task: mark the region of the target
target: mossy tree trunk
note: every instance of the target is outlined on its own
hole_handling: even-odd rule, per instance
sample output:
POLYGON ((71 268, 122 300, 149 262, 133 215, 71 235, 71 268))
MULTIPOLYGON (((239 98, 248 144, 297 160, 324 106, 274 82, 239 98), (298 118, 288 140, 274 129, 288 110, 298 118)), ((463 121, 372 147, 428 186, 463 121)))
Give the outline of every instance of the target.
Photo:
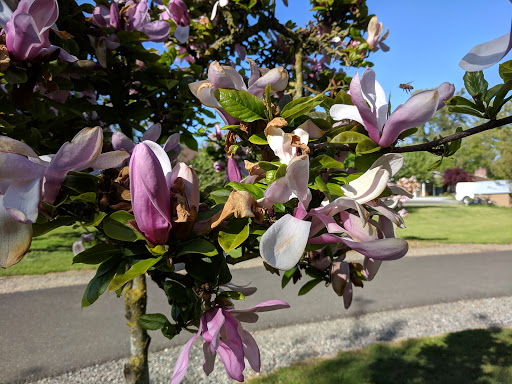
POLYGON ((146 279, 144 274, 137 277, 127 284, 124 290, 125 310, 125 315, 130 334, 130 344, 131 356, 129 362, 125 365, 124 370, 125 379, 127 384, 149 384, 148 353, 149 344, 151 339, 146 330, 141 327, 138 322, 139 317, 146 313, 147 297, 146 279))

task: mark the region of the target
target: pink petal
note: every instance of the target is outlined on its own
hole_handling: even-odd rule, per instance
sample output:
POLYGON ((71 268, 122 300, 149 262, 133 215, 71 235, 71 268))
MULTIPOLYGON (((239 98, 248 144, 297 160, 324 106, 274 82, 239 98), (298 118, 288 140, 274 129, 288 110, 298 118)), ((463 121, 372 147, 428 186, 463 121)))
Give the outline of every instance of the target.
POLYGON ((74 256, 75 256, 84 251, 85 251, 85 248, 82 241, 80 239, 79 241, 75 241, 72 246, 72 251, 74 256))
POLYGON ((225 367, 227 373, 229 377, 240 382, 244 381, 243 371, 245 368, 243 343, 238 331, 238 321, 227 312, 226 310, 222 309, 225 313, 225 323, 221 330, 221 338, 217 352, 225 367))
POLYGON ((361 242, 357 242, 348 238, 344 238, 340 241, 352 249, 370 258, 377 260, 395 260, 405 256, 408 250, 408 245, 405 240, 396 238, 390 238, 372 241, 361 242))
POLYGON ((265 200, 266 200, 272 204, 275 203, 285 203, 295 197, 293 193, 287 183, 286 177, 281 177, 270 184, 270 186, 265 190, 264 195, 265 200))
POLYGON ((438 110, 446 105, 445 104, 444 101, 452 97, 453 97, 455 90, 454 84, 446 82, 444 82, 436 89, 439 93, 439 102, 437 107, 437 111, 438 110))
POLYGON ((31 147, 24 143, 6 136, 0 136, 0 152, 7 152, 19 154, 28 157, 38 158, 37 154, 33 151, 31 147))
MULTIPOLYGON (((354 106, 356 106, 363 121, 363 125, 368 133, 370 138, 375 142, 378 143, 380 139, 380 127, 378 123, 377 116, 370 108, 367 104, 365 97, 363 95, 363 91, 361 81, 357 72, 350 84, 350 93, 354 106)), ((363 75, 366 84, 369 84, 372 79, 375 83, 375 73, 369 68, 363 75)))
POLYGON ((173 374, 171 381, 171 384, 179 384, 184 377, 187 371, 189 360, 189 356, 191 348, 195 340, 200 336, 203 326, 202 321, 202 317, 197 333, 189 340, 180 354, 176 362, 173 374))
POLYGON ((170 136, 169 137, 164 145, 163 149, 164 149, 165 152, 170 152, 168 151, 175 150, 176 152, 176 147, 180 146, 179 145, 180 139, 180 135, 179 133, 175 133, 170 136))
POLYGON ((408 129, 420 126, 430 120, 436 111, 439 104, 439 92, 436 90, 431 90, 418 93, 409 98, 406 103, 397 107, 390 116, 384 127, 380 141, 376 143, 383 147, 387 147, 394 143, 402 132, 408 129))
POLYGON ((309 177, 309 155, 303 155, 292 158, 288 166, 285 177, 287 185, 292 192, 299 200, 303 205, 306 210, 311 200, 311 193, 308 187, 309 177))
POLYGON ((372 241, 378 239, 378 231, 373 225, 369 224, 363 226, 359 217, 345 211, 339 213, 342 222, 345 229, 351 236, 359 241, 372 241))
POLYGON ((260 74, 260 70, 255 61, 249 58, 246 60, 248 61, 250 65, 250 69, 251 73, 250 78, 248 84, 250 88, 260 77, 262 75, 260 74))
POLYGON ((29 250, 32 238, 32 225, 16 222, 3 206, 3 196, 0 194, 0 237, 3 241, 0 241, 0 268, 7 268, 19 262, 22 258, 29 250))
POLYGON ((133 149, 135 145, 132 140, 127 137, 124 133, 116 131, 112 135, 112 145, 115 151, 116 150, 123 150, 132 153, 133 149))
POLYGON ((42 179, 35 179, 31 180, 19 180, 11 182, 3 200, 3 205, 15 220, 22 223, 35 223, 37 219, 39 210, 39 205, 41 198, 41 191, 42 179))
POLYGON ((156 244, 163 244, 167 242, 171 225, 171 214, 170 193, 169 189, 165 188, 167 184, 159 159, 146 143, 152 143, 148 141, 137 145, 134 150, 131 158, 129 167, 130 173, 130 188, 133 211, 138 227, 150 241, 156 244))
POLYGON ((232 158, 228 158, 226 171, 228 179, 231 183, 232 181, 236 182, 240 182, 242 178, 240 170, 237 161, 232 158))
POLYGON ((243 344, 244 355, 251 367, 254 371, 259 372, 261 367, 260 352, 256 342, 251 334, 247 331, 243 329, 240 323, 238 323, 238 333, 240 334, 243 344))
POLYGON ((159 20, 144 24, 140 31, 146 34, 151 41, 156 42, 164 42, 169 39, 170 28, 170 24, 167 22, 162 20, 159 20))
POLYGON ((203 345, 203 351, 204 355, 203 368, 204 373, 208 376, 212 372, 214 368, 216 355, 216 351, 212 352, 210 343, 206 342, 203 345))
POLYGON ((125 151, 110 151, 112 152, 107 152, 100 155, 99 154, 98 158, 89 166, 97 170, 109 169, 110 168, 115 168, 121 165, 124 161, 130 157, 129 153, 125 151))
POLYGON ((278 67, 269 71, 263 76, 259 78, 248 88, 248 92, 256 96, 257 97, 261 98, 268 84, 272 85, 271 86, 271 90, 273 93, 282 91, 287 88, 289 77, 288 73, 283 67, 278 67))
POLYGON ((287 213, 286 215, 282 217, 269 228, 261 238, 260 249, 260 253, 263 259, 269 264, 275 268, 283 270, 288 270, 295 266, 301 258, 306 246, 309 234, 311 223, 297 219, 287 213))
POLYGON ((210 350, 213 355, 218 347, 219 337, 221 329, 224 325, 225 321, 225 317, 224 313, 220 307, 215 307, 208 311, 203 314, 204 320, 204 327, 203 338, 205 342, 210 344, 210 350))
POLYGON ((152 125, 146 130, 142 136, 141 141, 149 140, 150 141, 157 142, 161 134, 162 130, 160 122, 152 125))
POLYGON ((144 141, 143 143, 150 149, 151 149, 154 154, 158 159, 163 173, 165 177, 167 187, 169 191, 173 183, 173 172, 170 160, 167 154, 160 145, 152 141, 144 141))
POLYGON ((37 164, 24 156, 16 154, 16 153, 0 152, 0 180, 31 180, 41 178, 44 176, 46 170, 45 166, 37 164))
POLYGON ((365 257, 363 264, 363 273, 364 275, 367 279, 369 281, 373 280, 373 279, 378 271, 382 262, 381 260, 376 260, 371 258, 365 257))
POLYGON ((177 41, 182 44, 185 44, 188 40, 190 32, 190 27, 189 25, 185 26, 180 26, 179 24, 174 31, 174 35, 177 41))

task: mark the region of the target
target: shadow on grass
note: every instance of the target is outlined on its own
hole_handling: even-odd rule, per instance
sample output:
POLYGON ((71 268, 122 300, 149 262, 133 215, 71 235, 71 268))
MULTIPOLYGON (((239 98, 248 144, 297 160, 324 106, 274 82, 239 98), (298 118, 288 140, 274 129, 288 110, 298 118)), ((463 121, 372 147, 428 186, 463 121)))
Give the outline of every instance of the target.
POLYGON ((427 237, 409 236, 405 235, 400 237, 406 240, 410 240, 427 241, 437 241, 446 240, 449 238, 445 237, 427 237))
POLYGON ((318 362, 302 363, 286 369, 279 370, 266 377, 256 380, 250 383, 339 384, 357 384, 361 383, 388 384, 503 384, 512 383, 512 330, 508 329, 491 328, 487 329, 470 330, 454 333, 439 337, 406 340, 397 345, 375 344, 356 352, 341 352, 336 358, 318 362))

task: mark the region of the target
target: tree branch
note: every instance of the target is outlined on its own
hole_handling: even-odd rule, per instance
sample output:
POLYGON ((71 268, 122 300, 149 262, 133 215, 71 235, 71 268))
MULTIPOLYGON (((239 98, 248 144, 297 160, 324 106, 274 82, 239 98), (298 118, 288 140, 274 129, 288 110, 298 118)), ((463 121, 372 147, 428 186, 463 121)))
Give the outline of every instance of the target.
MULTIPOLYGON (((383 148, 379 151, 374 153, 400 153, 424 151, 436 154, 437 152, 435 149, 440 146, 447 143, 482 132, 492 129, 512 124, 512 115, 504 118, 496 120, 491 120, 478 126, 438 139, 426 143, 411 145, 400 147, 391 147, 383 148)), ((333 146, 340 151, 349 151, 354 148, 354 144, 349 144, 335 143, 333 144, 325 142, 326 143, 314 144, 308 144, 312 154, 324 151, 329 146, 333 146)))

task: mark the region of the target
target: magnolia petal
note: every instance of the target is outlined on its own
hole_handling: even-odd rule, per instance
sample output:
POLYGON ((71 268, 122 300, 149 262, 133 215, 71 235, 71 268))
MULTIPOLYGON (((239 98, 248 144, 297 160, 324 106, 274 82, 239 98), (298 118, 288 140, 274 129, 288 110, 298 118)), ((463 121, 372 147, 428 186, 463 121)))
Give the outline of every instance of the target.
POLYGON ((115 151, 116 150, 123 150, 127 152, 132 153, 133 149, 135 145, 131 139, 123 133, 117 131, 112 134, 112 145, 115 151))
POLYGON ((210 351, 213 355, 218 347, 219 341, 219 337, 221 329, 225 322, 225 317, 224 313, 220 307, 216 307, 204 313, 204 328, 203 337, 204 341, 210 344, 210 351))
POLYGON ((370 258, 377 260, 395 260, 405 256, 408 251, 408 243, 403 239, 393 238, 389 238, 363 242, 357 242, 348 238, 344 238, 340 240, 350 248, 370 258))
POLYGON ((339 213, 344 228, 351 236, 359 241, 372 241, 378 239, 378 231, 373 225, 369 224, 363 226, 359 217, 345 211, 339 213))
POLYGON ((399 154, 395 154, 389 153, 391 154, 385 154, 378 158, 372 165, 370 169, 378 167, 382 167, 388 171, 391 177, 395 175, 402 167, 404 163, 404 157, 399 154))
POLYGON ((41 185, 42 179, 36 179, 32 180, 12 181, 3 199, 3 205, 15 220, 22 223, 33 223, 37 220, 39 209, 39 203, 41 199, 41 185))
POLYGON ((344 120, 351 120, 356 121, 364 125, 363 119, 361 116, 357 107, 353 105, 337 104, 332 106, 330 110, 330 114, 333 119, 337 121, 344 120))
POLYGON ((203 345, 204 360, 203 365, 203 369, 204 373, 208 376, 213 371, 215 364, 216 352, 212 352, 210 343, 206 342, 203 345))
POLYGON ((3 206, 3 200, 4 196, 0 195, 0 238, 2 239, 0 242, 0 268, 7 268, 19 262, 28 251, 29 250, 32 238, 32 224, 26 224, 15 221, 3 206))
POLYGON ((288 164, 292 157, 292 152, 291 139, 289 135, 286 135, 284 131, 280 128, 269 124, 265 130, 266 137, 269 145, 282 164, 288 164))
MULTIPOLYGON (((354 105, 357 109, 361 117, 363 125, 370 137, 374 142, 378 143, 380 139, 381 126, 379 126, 376 114, 370 109, 364 96, 360 77, 357 72, 350 84, 350 94, 354 105)), ((365 84, 369 84, 371 80, 375 81, 375 73, 369 68, 363 75, 365 78, 365 84)), ((352 114, 354 116, 353 111, 352 114)))
POLYGON ((361 78, 361 87, 363 96, 370 106, 372 113, 376 116, 378 129, 381 131, 387 119, 388 105, 386 95, 382 87, 376 80, 375 72, 371 69, 367 69, 363 74, 361 78))
POLYGON ((389 185, 388 187, 394 195, 401 195, 405 196, 409 198, 413 198, 413 195, 406 190, 400 187, 393 185, 389 185))
POLYGON ((72 246, 72 251, 74 256, 75 256, 84 251, 85 251, 85 248, 82 241, 80 239, 79 241, 75 241, 72 246))
POLYGON ((219 5, 219 1, 216 1, 213 7, 210 19, 213 20, 216 18, 217 10, 217 9, 219 5))
POLYGON ((0 136, 0 152, 7 152, 19 154, 28 157, 38 158, 37 154, 33 151, 31 147, 24 143, 6 136, 0 136))
POLYGON ((237 314, 246 313, 254 313, 265 312, 282 309, 290 308, 289 304, 281 300, 269 300, 258 304, 250 308, 246 309, 237 309, 229 310, 229 313, 233 315, 237 314))
POLYGON ((174 35, 177 41, 182 44, 185 44, 188 40, 190 32, 190 25, 184 26, 182 26, 178 25, 174 31, 174 35))
POLYGON ((363 204, 376 198, 384 191, 387 186, 388 181, 390 177, 390 173, 386 170, 379 166, 380 167, 370 169, 358 178, 352 181, 347 185, 340 186, 340 187, 346 196, 353 199, 359 203, 363 204))
POLYGON ((244 81, 243 77, 233 68, 230 66, 223 66, 223 68, 227 76, 230 77, 234 85, 235 89, 240 90, 246 90, 247 88, 244 81))
POLYGON ((238 321, 234 318, 226 311, 225 314, 225 321, 224 325, 221 329, 221 337, 217 351, 218 354, 225 367, 226 372, 229 377, 235 380, 242 382, 244 381, 243 371, 245 368, 243 343, 238 331, 238 321))
POLYGON ((249 296, 253 294, 257 291, 257 287, 251 287, 249 283, 245 285, 237 285, 232 283, 228 283, 223 286, 233 291, 239 292, 242 293, 245 297, 249 296))
POLYGON ((146 130, 142 136, 141 141, 149 140, 150 141, 157 142, 161 134, 162 130, 160 122, 152 125, 146 130))
POLYGON ((311 193, 308 187, 309 175, 309 159, 308 155, 301 155, 303 156, 294 157, 289 163, 285 177, 286 182, 289 188, 292 192, 299 200, 303 205, 306 210, 311 200, 311 193))
POLYGON ((170 136, 169 137, 165 143, 163 147, 163 148, 165 152, 168 152, 175 149, 178 145, 179 146, 180 139, 180 135, 179 133, 175 133, 170 136))
POLYGON ((196 210, 199 206, 199 201, 200 197, 199 192, 199 185, 198 178, 193 168, 189 166, 183 162, 179 162, 173 169, 171 173, 171 186, 174 185, 176 178, 180 177, 183 181, 185 185, 185 192, 187 197, 187 201, 190 209, 195 208, 196 210))
POLYGON ((169 191, 173 183, 172 168, 170 160, 167 154, 161 146, 156 143, 152 141, 144 141, 143 143, 149 147, 158 159, 167 184, 169 191))
POLYGON ((202 321, 202 317, 200 323, 197 333, 189 340, 180 354, 176 362, 174 369, 173 375, 170 384, 179 384, 184 377, 187 371, 189 360, 189 356, 191 348, 195 340, 200 336, 203 326, 202 321))
POLYGON ((43 177, 46 170, 46 166, 35 163, 26 157, 15 153, 0 152, 0 180, 31 180, 43 177))
MULTIPOLYGON (((306 122, 302 124, 298 127, 308 133, 308 137, 312 139, 317 139, 323 136, 325 132, 322 130, 314 123, 310 120, 307 120, 306 122)), ((332 107, 331 110, 332 112, 332 107)))
POLYGON ((400 228, 405 228, 405 225, 402 217, 395 212, 395 211, 391 209, 381 202, 377 204, 370 202, 367 204, 377 211, 381 215, 385 217, 391 221, 394 224, 400 228))
POLYGON ((317 213, 319 213, 327 216, 332 217, 340 212, 348 209, 352 209, 357 210, 360 218, 364 225, 368 221, 370 214, 361 204, 350 198, 344 197, 340 197, 322 207, 317 208, 311 211, 317 213))
POLYGON ((250 69, 251 73, 250 78, 248 84, 250 88, 260 77, 260 70, 255 61, 249 58, 247 58, 247 62, 248 61, 250 65, 250 69))
POLYGON ((284 68, 280 67, 276 67, 268 72, 257 80, 248 88, 248 92, 256 96, 257 97, 261 98, 268 84, 272 85, 271 86, 271 90, 273 93, 282 91, 287 88, 289 76, 288 73, 284 68))
POLYGON ((349 282, 346 287, 344 291, 343 296, 344 305, 345 309, 348 309, 350 306, 352 301, 353 293, 353 286, 352 282, 349 282))
POLYGON ((130 154, 126 151, 110 151, 112 152, 107 152, 100 155, 98 157, 90 166, 96 170, 100 170, 112 168, 115 168, 121 165, 124 161, 130 157, 130 154))
POLYGON ((227 89, 236 89, 235 84, 232 77, 226 73, 226 66, 221 66, 218 61, 213 61, 210 65, 208 69, 208 79, 210 83, 214 85, 214 89, 218 89, 222 88, 227 89))
POLYGON ((367 279, 369 281, 373 280, 379 269, 382 262, 381 260, 377 260, 370 258, 366 257, 364 258, 363 267, 363 273, 364 275, 367 279))
POLYGON ((4 29, 6 29, 7 22, 10 20, 13 12, 9 7, 5 1, 0 1, 0 26, 4 29))
POLYGON ((334 260, 331 265, 331 279, 332 287, 338 296, 342 296, 347 285, 350 281, 350 269, 349 264, 343 261, 338 260, 334 260))
POLYGON ((247 331, 243 329, 240 323, 238 325, 238 332, 241 337, 243 344, 244 355, 252 369, 257 372, 259 372, 261 367, 260 351, 255 340, 251 334, 247 331))
POLYGON ((281 178, 276 180, 265 190, 264 195, 265 200, 272 203, 285 203, 295 197, 289 186, 287 182, 286 177, 281 178))
POLYGON ((491 41, 473 47, 462 59, 459 64, 462 69, 468 72, 473 72, 483 70, 499 62, 512 48, 512 32, 491 41))
POLYGON ((165 188, 167 182, 159 159, 152 149, 147 143, 152 143, 159 147, 163 153, 163 149, 153 142, 147 141, 136 145, 129 164, 130 190, 132 206, 135 219, 139 228, 150 241, 156 244, 163 244, 167 242, 171 225, 171 212, 170 193, 169 188, 165 188))
POLYGON ((312 219, 312 225, 310 229, 310 236, 316 235, 319 231, 325 227, 329 233, 344 233, 345 229, 342 227, 331 217, 317 213, 312 214, 313 221, 312 219))
POLYGON ((236 160, 232 158, 228 158, 226 171, 228 179, 231 182, 240 182, 242 179, 240 169, 236 160))
POLYGON ((7 27, 6 42, 7 48, 11 56, 18 60, 30 60, 38 56, 42 49, 43 48, 48 48, 50 44, 49 43, 47 34, 41 35, 38 30, 34 19, 29 13, 19 13, 15 12, 9 22, 7 27))
POLYGON ((301 144, 303 144, 307 145, 309 141, 309 133, 300 127, 299 127, 292 131, 292 134, 298 136, 300 139, 301 144))
POLYGON ((444 101, 452 97, 453 97, 455 90, 454 84, 446 82, 444 82, 436 89, 439 93, 439 102, 437 107, 437 111, 438 110, 446 105, 445 104, 444 101))
POLYGON ((439 92, 436 90, 431 90, 418 93, 414 95, 403 104, 397 107, 390 116, 383 130, 381 139, 378 143, 382 148, 387 147, 394 143, 400 134, 406 130, 412 128, 417 127, 425 123, 432 118, 438 107, 439 103, 439 92))
POLYGON ((271 226, 262 236, 260 246, 260 252, 262 257, 267 263, 275 268, 283 270, 288 270, 294 267, 301 258, 305 248, 309 234, 311 223, 296 218, 289 214, 286 214, 271 226))

